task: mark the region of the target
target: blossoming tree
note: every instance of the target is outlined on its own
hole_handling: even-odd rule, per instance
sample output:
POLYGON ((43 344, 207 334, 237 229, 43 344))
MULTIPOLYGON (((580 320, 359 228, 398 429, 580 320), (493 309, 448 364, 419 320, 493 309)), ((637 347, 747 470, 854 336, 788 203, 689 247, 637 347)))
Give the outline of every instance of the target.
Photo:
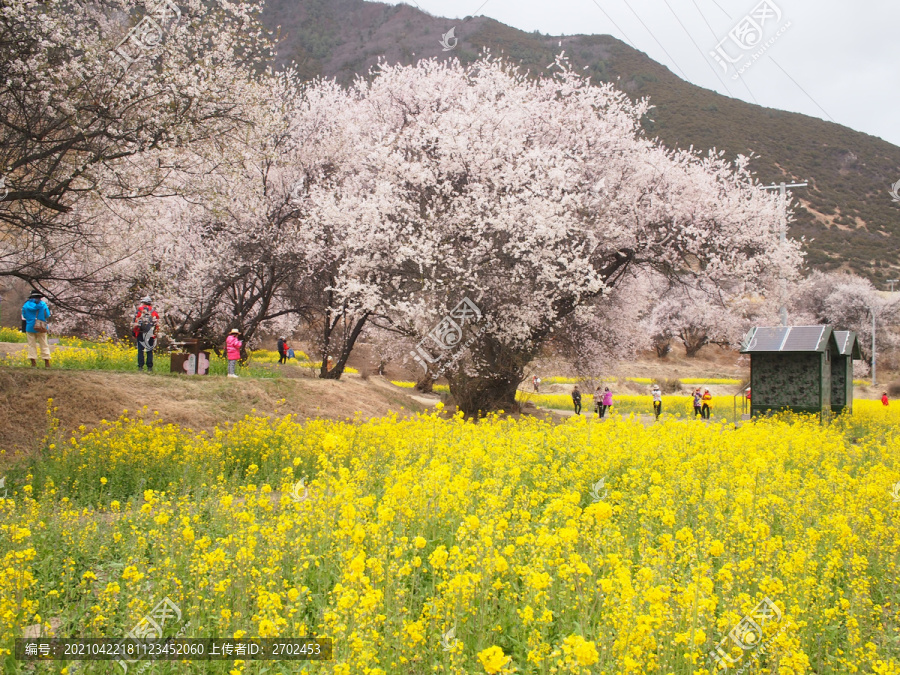
POLYGON ((249 65, 269 48, 255 14, 258 9, 254 3, 192 0, 91 0, 84 2, 10 0, 0 10, 0 169, 5 197, 0 203, 0 274, 52 286, 54 281, 82 279, 109 265, 109 259, 96 258, 99 267, 87 266, 87 255, 70 264, 69 250, 105 247, 95 220, 77 207, 83 199, 128 200, 166 192, 165 179, 173 165, 143 162, 140 171, 131 170, 137 158, 161 150, 182 148, 198 140, 224 136, 244 123, 243 100, 252 80, 249 65))
POLYGON ((650 109, 646 102, 634 103, 610 85, 595 86, 571 70, 561 58, 554 78, 532 80, 500 61, 486 58, 470 66, 424 60, 415 66, 384 67, 372 81, 359 81, 352 91, 359 121, 351 130, 365 157, 345 182, 340 211, 344 222, 365 223, 365 238, 378 252, 360 263, 377 269, 378 274, 354 276, 382 302, 382 311, 397 326, 416 333, 432 359, 448 363, 442 370, 461 409, 468 413, 515 406, 515 392, 526 367, 563 321, 577 312, 602 312, 630 269, 645 268, 670 276, 702 278, 708 282, 759 277, 776 268, 789 275, 800 260, 796 243, 779 244, 777 230, 785 215, 776 198, 757 189, 743 157, 730 164, 720 155, 667 150, 641 135, 639 121, 650 109), (446 322, 464 297, 479 307, 479 328, 446 322), (450 353, 467 343, 465 357, 450 361, 450 353))

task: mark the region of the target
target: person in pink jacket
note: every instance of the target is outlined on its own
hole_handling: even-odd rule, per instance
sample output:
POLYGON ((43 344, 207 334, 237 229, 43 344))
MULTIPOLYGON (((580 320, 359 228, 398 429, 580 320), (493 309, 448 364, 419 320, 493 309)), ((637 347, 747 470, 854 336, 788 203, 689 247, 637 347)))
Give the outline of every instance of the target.
MULTIPOLYGON (((601 419, 605 417, 606 412, 608 412, 613 403, 613 394, 607 386, 604 390, 601 400, 601 403, 599 409, 599 415, 601 419)), ((599 386, 598 388, 598 394, 599 392, 599 386)))
POLYGON ((240 334, 238 329, 234 327, 226 339, 226 357, 228 361, 228 377, 238 377, 235 371, 237 362, 240 360, 240 353, 243 343, 240 338, 240 334))

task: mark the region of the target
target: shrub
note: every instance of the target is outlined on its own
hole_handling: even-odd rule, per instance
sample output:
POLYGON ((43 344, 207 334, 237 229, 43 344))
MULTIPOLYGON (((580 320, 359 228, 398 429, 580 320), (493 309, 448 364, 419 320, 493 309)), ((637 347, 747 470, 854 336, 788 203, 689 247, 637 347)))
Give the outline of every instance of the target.
POLYGON ((666 378, 657 381, 662 392, 666 394, 673 394, 679 391, 681 387, 681 383, 679 379, 666 378))
POLYGON ((26 342, 25 334, 17 329, 4 327, 0 326, 0 342, 17 343, 22 343, 26 342))

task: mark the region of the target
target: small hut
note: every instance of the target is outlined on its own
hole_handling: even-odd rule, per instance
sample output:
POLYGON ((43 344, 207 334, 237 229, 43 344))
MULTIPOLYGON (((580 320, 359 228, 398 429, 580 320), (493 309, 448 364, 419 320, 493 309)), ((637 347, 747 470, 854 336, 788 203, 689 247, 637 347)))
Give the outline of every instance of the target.
MULTIPOLYGON (((784 326, 780 327, 755 327, 747 334, 742 344, 741 353, 751 355, 751 415, 765 414, 770 411, 788 410, 805 413, 821 413, 832 409, 832 380, 833 358, 840 353, 834 332, 830 326, 784 326)), ((850 383, 852 387, 852 365, 850 383)))
POLYGON ((853 360, 861 360, 861 353, 856 333, 849 331, 833 331, 838 351, 832 358, 831 393, 831 409, 836 415, 845 412, 852 413, 853 393, 853 360))

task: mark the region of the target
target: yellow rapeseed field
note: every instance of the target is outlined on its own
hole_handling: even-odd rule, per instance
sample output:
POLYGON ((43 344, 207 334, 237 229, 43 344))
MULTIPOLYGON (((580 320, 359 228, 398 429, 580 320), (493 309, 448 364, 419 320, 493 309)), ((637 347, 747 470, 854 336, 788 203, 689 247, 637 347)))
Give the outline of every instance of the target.
MULTIPOLYGON (((156 422, 150 410, 65 437, 53 429, 41 454, 9 469, 0 510, 0 644, 5 674, 31 672, 9 655, 11 640, 29 627, 62 637, 122 636, 165 596, 179 606, 184 637, 328 636, 334 639, 334 660, 322 663, 217 661, 154 662, 145 673, 327 673, 336 675, 453 673, 710 674, 717 646, 743 673, 900 674, 900 440, 898 407, 858 401, 856 414, 823 427, 816 420, 784 416, 741 426, 672 418, 650 426, 619 415, 604 422, 577 417, 560 424, 492 417, 477 424, 437 412, 406 419, 341 422, 251 418, 208 435, 156 422), (764 622, 754 610, 768 601, 775 608, 764 622)), ((84 661, 76 666, 59 662, 39 672, 113 673, 112 662, 84 661)))
MULTIPOLYGON (((137 348, 129 342, 116 342, 111 339, 98 342, 83 341, 76 338, 61 338, 62 348, 55 346, 51 347, 51 365, 55 368, 77 370, 107 370, 131 372, 136 370, 137 348)), ((252 352, 249 367, 238 367, 238 372, 253 377, 270 378, 278 376, 279 369, 265 366, 274 366, 278 361, 278 353, 270 350, 256 350, 252 352)), ((27 352, 24 348, 0 359, 0 366, 29 367, 27 352)), ((211 353, 209 374, 224 376, 227 372, 227 362, 225 358, 211 353)), ((169 353, 161 350, 155 352, 156 373, 168 373, 170 368, 169 353)), ((306 367, 318 370, 322 364, 305 361, 289 360, 286 365, 294 367, 306 367)), ((345 373, 358 374, 358 370, 346 366, 345 373)), ((304 359, 308 358, 302 351, 298 355, 304 359)))

